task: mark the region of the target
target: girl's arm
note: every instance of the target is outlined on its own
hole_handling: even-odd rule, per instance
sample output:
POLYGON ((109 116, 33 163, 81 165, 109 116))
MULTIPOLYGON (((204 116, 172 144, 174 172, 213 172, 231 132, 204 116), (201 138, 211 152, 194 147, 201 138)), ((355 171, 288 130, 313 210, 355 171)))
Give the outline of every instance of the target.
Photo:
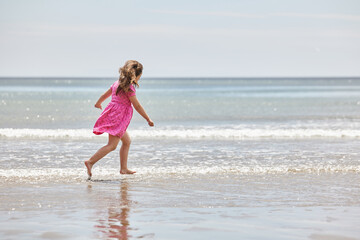
POLYGON ((110 96, 111 96, 112 92, 111 88, 110 88, 102 95, 101 95, 97 102, 96 101, 95 107, 98 108, 102 110, 101 103, 105 100, 110 96))
POLYGON ((129 97, 129 99, 133 105, 136 111, 148 122, 149 126, 154 126, 154 124, 147 114, 146 113, 144 109, 138 100, 136 96, 136 95, 129 97))

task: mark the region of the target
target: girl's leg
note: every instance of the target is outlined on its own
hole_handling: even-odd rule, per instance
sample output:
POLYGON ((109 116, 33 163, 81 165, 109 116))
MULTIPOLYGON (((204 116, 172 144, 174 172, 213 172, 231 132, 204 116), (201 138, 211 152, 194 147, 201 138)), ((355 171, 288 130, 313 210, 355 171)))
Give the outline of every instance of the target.
POLYGON ((127 168, 127 164, 128 154, 130 148, 131 140, 129 135, 126 131, 125 133, 121 139, 122 143, 122 145, 120 149, 120 168, 121 166, 120 173, 123 174, 132 174, 136 172, 134 171, 132 171, 127 168))
POLYGON ((108 144, 99 149, 90 159, 84 162, 88 172, 89 177, 93 176, 92 175, 91 170, 93 165, 98 161, 105 156, 110 152, 116 149, 117 146, 120 140, 120 138, 109 134, 108 144))

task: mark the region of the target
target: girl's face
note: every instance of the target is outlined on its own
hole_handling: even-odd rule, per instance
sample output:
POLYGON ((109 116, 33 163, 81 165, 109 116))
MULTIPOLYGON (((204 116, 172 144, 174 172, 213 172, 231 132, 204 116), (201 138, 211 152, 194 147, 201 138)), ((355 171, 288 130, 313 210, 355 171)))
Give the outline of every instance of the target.
POLYGON ((138 83, 139 79, 140 79, 142 74, 141 74, 135 79, 135 83, 138 83))

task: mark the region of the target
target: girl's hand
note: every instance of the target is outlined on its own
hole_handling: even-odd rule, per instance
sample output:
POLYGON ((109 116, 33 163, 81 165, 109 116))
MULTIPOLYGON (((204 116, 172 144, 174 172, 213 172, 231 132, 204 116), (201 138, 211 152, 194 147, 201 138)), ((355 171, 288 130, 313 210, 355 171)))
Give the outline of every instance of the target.
POLYGON ((102 110, 102 108, 101 104, 98 104, 98 103, 94 105, 96 109, 97 108, 98 108, 102 110))
POLYGON ((150 119, 148 121, 149 126, 153 127, 154 126, 154 122, 150 119))

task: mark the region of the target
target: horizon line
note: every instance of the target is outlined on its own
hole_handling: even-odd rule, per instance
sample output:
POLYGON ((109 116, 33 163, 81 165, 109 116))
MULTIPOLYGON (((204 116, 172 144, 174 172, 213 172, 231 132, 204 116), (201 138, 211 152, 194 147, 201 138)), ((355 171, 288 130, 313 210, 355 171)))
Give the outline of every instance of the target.
MULTIPOLYGON (((346 76, 342 75, 344 76, 182 76, 178 77, 172 76, 157 76, 159 77, 153 76, 149 77, 145 76, 141 78, 148 79, 152 79, 156 78, 161 79, 168 78, 173 79, 178 78, 176 79, 193 78, 203 79, 205 78, 212 79, 221 78, 232 79, 257 78, 263 79, 270 78, 293 78, 291 79, 298 78, 360 78, 360 74, 359 76, 346 76)), ((36 78, 59 78, 63 79, 68 78, 76 78, 80 79, 87 78, 93 79, 104 78, 117 78, 119 77, 109 76, 97 76, 93 77, 85 76, 0 76, 0 79, 9 78, 27 78, 31 79, 36 78)))

